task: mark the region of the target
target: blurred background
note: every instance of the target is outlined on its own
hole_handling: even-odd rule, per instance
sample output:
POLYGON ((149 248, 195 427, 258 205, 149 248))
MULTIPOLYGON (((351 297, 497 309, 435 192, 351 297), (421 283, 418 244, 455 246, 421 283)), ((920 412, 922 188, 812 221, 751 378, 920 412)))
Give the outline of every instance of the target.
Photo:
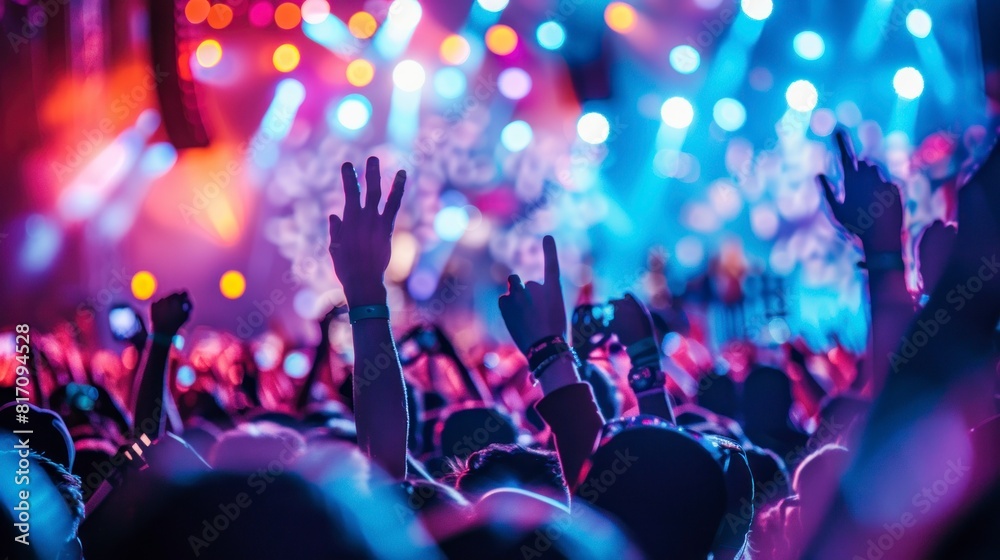
POLYGON ((344 298, 327 253, 327 214, 342 210, 340 163, 378 155, 388 184, 395 169, 407 169, 409 179, 390 263, 391 305, 401 325, 436 322, 450 330, 459 348, 504 335, 496 303, 512 270, 529 279, 541 278, 541 236, 552 232, 559 242, 564 284, 571 301, 602 301, 628 290, 684 300, 691 323, 712 333, 711 347, 746 337, 767 346, 800 336, 816 351, 838 346, 860 353, 867 336, 857 248, 830 223, 815 174, 836 171, 830 136, 838 124, 851 132, 860 156, 879 161, 905 193, 909 242, 932 220, 953 218, 955 182, 964 161, 981 151, 987 112, 973 0, 692 0, 609 2, 593 0, 307 0, 301 3, 266 0, 6 0, 0 6, 5 44, 0 44, 0 263, 0 305, 4 326, 26 322, 43 329, 86 308, 104 313, 117 303, 135 304, 186 287, 196 302, 195 323, 251 339, 269 330, 305 344, 318 339, 316 320, 344 298))

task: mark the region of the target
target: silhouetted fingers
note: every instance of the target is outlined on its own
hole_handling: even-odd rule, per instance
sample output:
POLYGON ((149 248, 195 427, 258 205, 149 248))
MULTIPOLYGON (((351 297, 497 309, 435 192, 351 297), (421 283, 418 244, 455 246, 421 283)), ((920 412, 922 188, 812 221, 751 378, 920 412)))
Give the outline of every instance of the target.
POLYGON ((553 283, 558 285, 560 278, 560 272, 556 244, 554 238, 550 235, 546 235, 543 239, 544 269, 544 283, 547 285, 553 283))
POLYGON ((360 208, 360 189, 356 172, 353 166, 350 162, 345 162, 342 166, 342 178, 345 196, 345 212, 353 212, 360 208))
POLYGON ((377 212, 379 203, 381 198, 381 177, 378 157, 370 157, 367 159, 365 176, 367 189, 366 194, 365 208, 377 212))
POLYGON ((843 169, 845 174, 852 170, 856 171, 858 169, 856 155, 851 140, 847 133, 842 129, 837 129, 835 136, 840 152, 843 169))
POLYGON ((393 229, 395 220, 401 206, 401 201, 403 196, 406 177, 405 171, 401 170, 396 174, 387 199, 383 215, 389 217, 389 223, 390 231, 393 229))
POLYGON ((840 204, 836 197, 831 181, 825 175, 821 174, 817 176, 817 178, 829 206, 834 216, 839 220, 838 213, 840 206, 840 204))
POLYGON ((329 215, 330 243, 330 248, 331 250, 339 246, 340 241, 339 241, 342 224, 342 220, 336 215, 329 215))

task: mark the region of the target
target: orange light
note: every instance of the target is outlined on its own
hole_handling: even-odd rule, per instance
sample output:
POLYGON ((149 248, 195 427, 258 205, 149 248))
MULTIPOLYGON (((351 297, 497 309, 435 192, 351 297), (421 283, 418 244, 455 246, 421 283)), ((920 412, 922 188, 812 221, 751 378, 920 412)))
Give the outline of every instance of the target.
POLYGON ((361 11, 356 13, 351 16, 348 22, 348 27, 351 34, 355 37, 361 39, 366 39, 373 36, 377 28, 377 23, 374 17, 368 12, 361 11))
POLYGON ((246 287, 246 281, 243 274, 235 270, 231 270, 224 273, 220 279, 220 291, 225 298, 230 299, 236 299, 240 297, 244 294, 246 287))
POLYGON ((299 6, 290 2, 286 2, 279 5, 274 12, 274 17, 276 25, 280 28, 285 29, 292 29, 299 25, 301 21, 301 14, 299 6))
POLYGON ((358 87, 362 87, 369 84, 373 80, 375 68, 369 61, 362 59, 357 59, 348 64, 346 71, 347 81, 352 85, 358 87))
POLYGON ((468 41, 463 37, 456 34, 452 34, 445 38, 440 47, 440 56, 443 61, 449 64, 456 65, 462 64, 469 58, 470 52, 470 47, 468 41))
POLYGON ((299 51, 294 45, 288 44, 282 44, 274 51, 273 58, 273 64, 278 71, 287 73, 295 69, 298 65, 300 61, 300 55, 299 51))
POLYGON ((623 2, 612 2, 607 7, 604 14, 605 20, 608 26, 616 32, 625 34, 631 32, 636 26, 637 15, 635 9, 630 5, 623 2))
POLYGON ((210 68, 215 66, 220 62, 222 55, 222 51, 220 43, 213 39, 208 39, 199 44, 196 51, 196 60, 203 68, 210 68))
POLYGON ((211 7, 208 0, 189 0, 185 7, 185 15, 190 22, 196 24, 203 22, 209 15, 211 7))
POLYGON ((157 282, 155 276, 151 273, 147 271, 139 271, 132 277, 131 284, 131 289, 134 297, 139 300, 147 300, 151 298, 155 291, 157 286, 157 282))
POLYGON ((231 22, 233 18, 233 13, 231 8, 224 4, 216 4, 212 6, 207 19, 209 26, 215 29, 222 29, 228 26, 231 22))
POLYGON ((514 51, 518 42, 518 38, 516 33, 510 26, 499 24, 501 25, 495 25, 489 28, 486 33, 485 39, 487 47, 490 51, 498 55, 507 55, 514 51))

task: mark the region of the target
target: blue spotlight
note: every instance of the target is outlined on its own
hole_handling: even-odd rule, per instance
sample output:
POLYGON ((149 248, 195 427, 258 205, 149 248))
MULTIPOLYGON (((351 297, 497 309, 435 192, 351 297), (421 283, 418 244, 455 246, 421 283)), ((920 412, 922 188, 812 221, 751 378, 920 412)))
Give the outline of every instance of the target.
POLYGON ((669 57, 669 61, 674 70, 682 74, 690 74, 696 71, 700 66, 700 54, 696 49, 689 45, 680 45, 671 50, 669 57))
POLYGON ((517 152, 526 148, 531 142, 533 137, 533 133, 529 124, 522 120, 518 120, 512 122, 505 126, 501 133, 501 143, 508 151, 517 152))
POLYGON ((821 58, 825 52, 825 43, 822 37, 818 34, 812 31, 805 31, 797 34, 793 41, 793 47, 797 55, 806 60, 812 61, 821 58))
POLYGON ((566 37, 564 28, 558 23, 554 21, 547 21, 538 26, 536 33, 536 37, 539 45, 548 50, 557 50, 564 44, 566 37))

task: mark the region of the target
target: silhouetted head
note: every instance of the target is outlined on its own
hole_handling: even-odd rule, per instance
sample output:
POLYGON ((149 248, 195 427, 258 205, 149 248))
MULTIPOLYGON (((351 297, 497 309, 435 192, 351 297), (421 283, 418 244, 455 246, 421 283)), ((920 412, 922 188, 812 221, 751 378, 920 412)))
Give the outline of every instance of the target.
POLYGON ((725 481, 718 454, 702 440, 655 417, 640 416, 624 421, 609 423, 599 447, 592 456, 589 470, 576 492, 576 500, 588 503, 610 514, 622 524, 650 558, 704 559, 711 550, 726 509, 727 494, 725 481))
POLYGON ((31 436, 25 438, 32 450, 61 465, 67 470, 72 470, 75 454, 75 450, 68 428, 60 416, 51 410, 41 408, 32 404, 11 402, 0 407, 0 439, 3 443, 3 449, 10 449, 20 440, 13 432, 17 430, 32 430, 31 436))
POLYGON ((223 433, 211 450, 208 461, 214 469, 232 469, 266 467, 277 460, 286 466, 293 464, 305 451, 305 439, 292 429, 267 422, 252 422, 223 433))
POLYGON ((471 407, 443 412, 436 431, 436 446, 442 457, 456 457, 463 458, 492 444, 509 444, 516 443, 517 431, 511 419, 497 409, 482 407, 471 407))
POLYGON ((568 491, 562 473, 558 457, 554 452, 528 448, 514 444, 493 444, 468 456, 464 461, 459 461, 452 471, 456 489, 473 499, 479 499, 488 492, 503 488, 518 488, 535 492, 565 504, 569 502, 568 491))

